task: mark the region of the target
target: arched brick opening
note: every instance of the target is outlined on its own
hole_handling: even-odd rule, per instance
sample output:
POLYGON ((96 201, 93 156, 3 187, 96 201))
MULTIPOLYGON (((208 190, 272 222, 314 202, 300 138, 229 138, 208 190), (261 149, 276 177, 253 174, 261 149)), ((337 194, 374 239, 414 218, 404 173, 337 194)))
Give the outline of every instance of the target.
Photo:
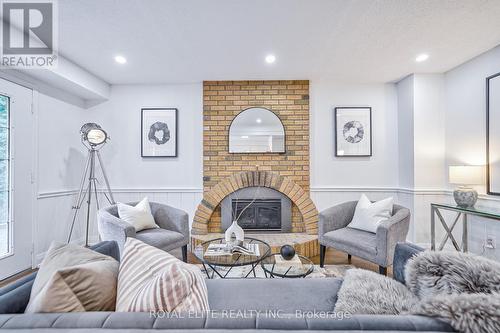
POLYGON ((286 195, 297 207, 302 216, 303 221, 305 228, 307 234, 313 235, 317 234, 318 212, 308 193, 302 189, 303 188, 286 176, 282 176, 275 172, 267 171, 245 171, 233 175, 216 184, 211 190, 205 193, 203 199, 197 208, 194 218, 191 233, 197 235, 204 235, 208 233, 208 223, 214 211, 226 196, 242 188, 258 186, 274 189, 286 195))

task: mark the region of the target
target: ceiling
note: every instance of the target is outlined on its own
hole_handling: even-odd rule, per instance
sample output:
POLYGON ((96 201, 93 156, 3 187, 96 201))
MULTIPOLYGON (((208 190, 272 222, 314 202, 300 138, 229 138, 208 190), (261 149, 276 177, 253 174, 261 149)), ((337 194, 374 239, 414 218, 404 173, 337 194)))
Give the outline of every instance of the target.
POLYGON ((210 0, 59 0, 59 53, 68 59, 111 84, 141 84, 198 82, 206 80, 273 79, 328 79, 358 82, 389 82, 397 80, 411 73, 425 73, 444 72, 500 43, 500 0, 370 0, 210 0), (421 53, 427 53, 431 56, 425 63, 415 63, 415 56, 421 53), (264 62, 264 57, 272 52, 278 58, 272 66, 264 62), (125 65, 116 64, 113 59, 116 54, 124 55, 128 61, 125 65))

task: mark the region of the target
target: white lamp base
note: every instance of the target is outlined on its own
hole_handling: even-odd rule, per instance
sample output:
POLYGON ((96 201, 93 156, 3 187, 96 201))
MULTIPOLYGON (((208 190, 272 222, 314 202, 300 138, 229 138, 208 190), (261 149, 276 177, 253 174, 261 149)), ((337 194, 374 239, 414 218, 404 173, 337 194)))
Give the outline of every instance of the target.
POLYGON ((458 206, 466 208, 470 208, 474 206, 476 203, 478 198, 478 194, 477 191, 471 188, 467 187, 459 187, 453 192, 454 198, 458 206))

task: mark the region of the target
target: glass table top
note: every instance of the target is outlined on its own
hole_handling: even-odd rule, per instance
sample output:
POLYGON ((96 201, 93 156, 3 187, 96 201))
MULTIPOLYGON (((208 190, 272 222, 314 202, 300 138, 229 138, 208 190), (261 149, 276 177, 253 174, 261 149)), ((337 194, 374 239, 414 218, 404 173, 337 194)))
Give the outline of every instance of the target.
POLYGON ((314 269, 314 265, 312 261, 306 257, 296 255, 293 259, 288 261, 283 259, 280 254, 273 254, 261 260, 261 266, 264 271, 272 277, 276 276, 281 277, 288 277, 292 278, 297 277, 304 277, 310 274, 314 269))
POLYGON ((487 206, 476 205, 473 207, 464 207, 458 206, 455 204, 432 203, 431 206, 439 208, 447 209, 460 212, 472 214, 476 215, 500 220, 500 208, 486 207, 487 206))
POLYGON ((239 253, 235 253, 231 255, 207 255, 207 250, 211 244, 227 245, 224 238, 217 238, 203 243, 197 246, 196 247, 193 253, 195 257, 204 263, 215 266, 238 266, 251 265, 257 263, 271 253, 271 248, 267 243, 258 239, 254 238, 244 237, 243 246, 247 248, 249 244, 255 244, 259 249, 259 255, 248 255, 239 253))

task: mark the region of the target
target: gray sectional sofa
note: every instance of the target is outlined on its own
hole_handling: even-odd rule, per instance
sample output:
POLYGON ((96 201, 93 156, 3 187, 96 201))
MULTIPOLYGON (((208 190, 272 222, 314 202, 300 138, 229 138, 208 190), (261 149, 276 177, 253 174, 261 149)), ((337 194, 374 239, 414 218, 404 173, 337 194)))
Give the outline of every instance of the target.
MULTIPOLYGON (((357 315, 342 317, 332 315, 336 300, 337 293, 342 283, 342 279, 335 278, 315 279, 239 279, 207 280, 208 293, 211 312, 203 315, 184 314, 173 317, 161 314, 104 312, 67 313, 63 314, 23 314, 28 301, 30 292, 36 272, 10 285, 0 289, 0 330, 11 330, 17 332, 25 330, 33 330, 45 332, 109 332, 114 329, 123 332, 205 332, 209 330, 213 332, 231 332, 235 330, 266 332, 299 332, 308 331, 325 332, 329 331, 340 332, 454 332, 449 325, 436 319, 421 316, 357 315)), ((404 283, 404 266, 407 260, 421 249, 407 244, 397 244, 394 262, 394 277, 404 283)), ((103 242, 93 247, 95 251, 119 258, 118 245, 114 242, 103 242)))

